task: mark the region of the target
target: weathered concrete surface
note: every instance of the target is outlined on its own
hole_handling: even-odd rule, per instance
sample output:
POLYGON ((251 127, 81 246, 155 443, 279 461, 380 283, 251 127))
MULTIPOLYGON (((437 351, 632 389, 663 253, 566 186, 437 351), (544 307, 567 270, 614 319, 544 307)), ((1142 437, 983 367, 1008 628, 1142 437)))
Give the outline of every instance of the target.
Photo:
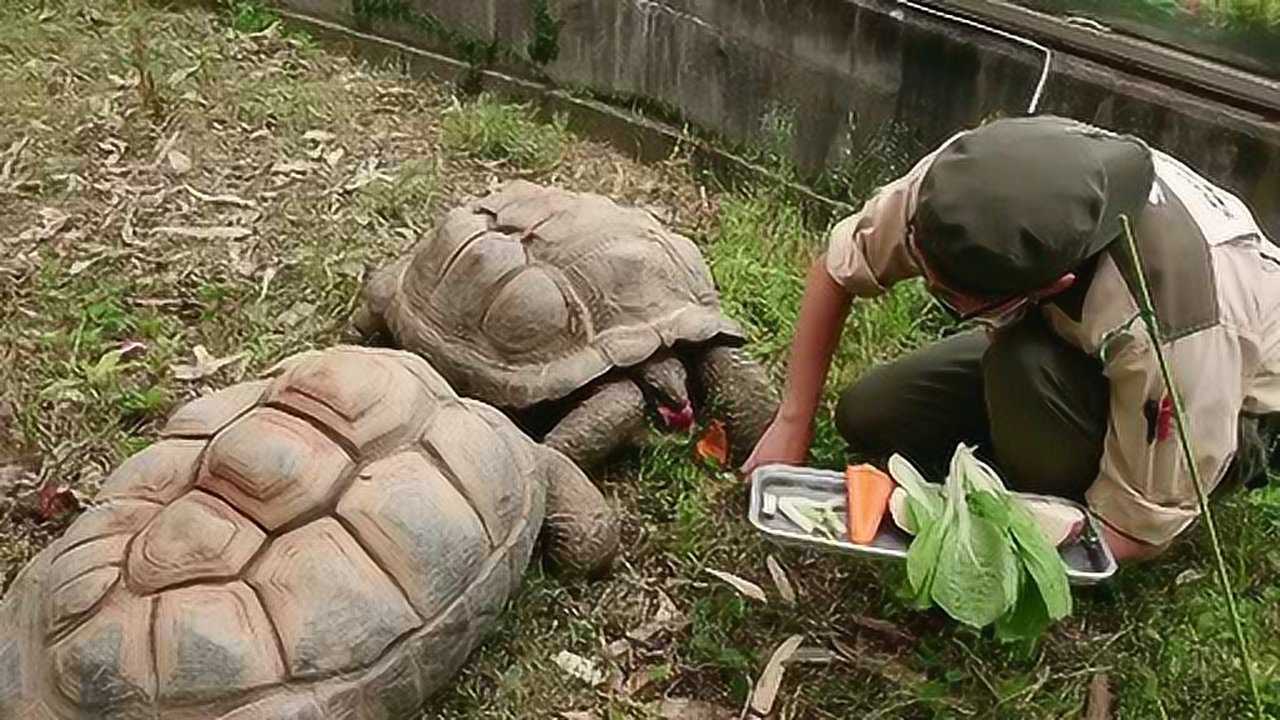
MULTIPOLYGON (((883 156, 891 170, 898 171, 953 132, 997 114, 1016 115, 1025 112, 1040 69, 1041 55, 997 37, 921 15, 889 0, 547 0, 541 5, 557 23, 555 59, 543 66, 528 65, 524 72, 560 85, 612 96, 642 99, 733 141, 756 142, 774 140, 780 117, 791 131, 791 155, 805 173, 852 164, 869 151, 883 156)), ((1209 100, 1098 63, 1057 53, 1040 110, 1065 115, 1141 136, 1245 197, 1275 238, 1280 238, 1280 120, 1209 100)), ((537 0, 277 0, 285 7, 428 49, 451 51, 461 37, 491 42, 521 56, 536 34, 537 0)))

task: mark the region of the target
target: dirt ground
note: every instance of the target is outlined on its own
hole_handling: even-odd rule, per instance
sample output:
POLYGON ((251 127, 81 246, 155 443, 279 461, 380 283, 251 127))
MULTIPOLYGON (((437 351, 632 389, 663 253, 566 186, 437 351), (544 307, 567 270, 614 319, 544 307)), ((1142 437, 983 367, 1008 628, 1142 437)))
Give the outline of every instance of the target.
MULTIPOLYGON (((0 12, 0 315, 0 588, 71 521, 112 467, 153 440, 166 415, 187 399, 257 374, 288 354, 337 341, 366 274, 428 231, 441 212, 515 177, 589 190, 648 208, 705 249, 728 311, 750 330, 752 350, 777 372, 783 360, 809 259, 821 248, 822 234, 782 192, 766 187, 725 188, 693 171, 681 154, 652 166, 529 117, 527 109, 407 77, 396 68, 367 66, 274 23, 269 11, 242 1, 221 12, 110 0, 8 0, 0 12)), ((666 436, 616 462, 600 481, 625 520, 625 558, 610 580, 567 584, 535 566, 495 632, 450 688, 423 711, 422 718, 740 718, 772 652, 790 636, 802 636, 801 661, 787 666, 774 713, 787 718, 1080 717, 1100 686, 1110 687, 1114 718, 1242 718, 1244 687, 1202 531, 1192 533, 1160 564, 1126 571, 1105 589, 1079 593, 1077 610, 1028 653, 954 626, 937 614, 912 612, 900 596, 900 569, 771 547, 744 520, 745 491, 732 474, 695 461, 694 437, 666 436), (733 572, 763 588, 764 601, 742 594, 707 571, 733 572), (769 566, 780 568, 798 601, 791 606, 769 566), (586 660, 593 672, 567 670, 564 652, 586 660)), ((1280 548, 1280 494, 1268 491, 1231 499, 1221 507, 1228 553, 1269 703, 1280 703, 1280 548)), ((842 340, 833 391, 869 367, 945 332, 919 287, 911 286, 857 310, 842 340)), ((814 462, 838 468, 844 457, 829 422, 822 421, 814 462)))

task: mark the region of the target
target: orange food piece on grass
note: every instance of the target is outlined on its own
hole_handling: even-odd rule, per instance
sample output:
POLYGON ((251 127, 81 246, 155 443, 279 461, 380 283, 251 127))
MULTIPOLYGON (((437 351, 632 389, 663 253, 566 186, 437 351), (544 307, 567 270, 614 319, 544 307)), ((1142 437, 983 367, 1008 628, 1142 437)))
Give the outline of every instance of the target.
POLYGON ((719 420, 713 420, 697 443, 695 451, 700 460, 714 462, 718 467, 728 464, 729 454, 727 434, 723 423, 719 420))
POLYGON ((864 464, 856 466, 847 466, 845 473, 845 480, 847 499, 848 532, 850 540, 857 544, 868 544, 874 539, 880 524, 888 508, 889 502, 895 483, 889 475, 873 466, 864 464))

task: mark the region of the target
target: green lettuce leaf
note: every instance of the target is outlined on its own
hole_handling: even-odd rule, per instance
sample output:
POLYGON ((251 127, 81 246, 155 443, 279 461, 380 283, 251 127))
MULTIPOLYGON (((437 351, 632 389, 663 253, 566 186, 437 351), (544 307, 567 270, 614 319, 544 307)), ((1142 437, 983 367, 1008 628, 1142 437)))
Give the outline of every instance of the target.
POLYGON ((1049 617, 1053 620, 1060 620, 1072 612, 1072 599, 1065 564, 1056 548, 1051 545, 1028 510, 1014 498, 1009 504, 1010 531, 1019 556, 1042 598, 1049 617))
POLYGON ((1018 602, 1011 611, 996 621, 995 632, 998 639, 1008 642, 1030 641, 1039 637, 1054 621, 1050 617, 1038 587, 1025 571, 1022 575, 1018 602))
MULTIPOLYGON (((935 603, 958 621, 979 628, 989 625, 1010 610, 1017 600, 1019 573, 1016 557, 1008 537, 1008 532, 987 518, 971 512, 962 454, 958 452, 944 489, 946 500, 944 516, 954 518, 946 525, 932 587, 932 597, 935 603)), ((979 504, 988 506, 1001 504, 997 496, 985 492, 976 498, 979 504)))
POLYGON ((894 454, 888 462, 889 473, 896 483, 904 489, 910 499, 920 510, 913 509, 913 515, 918 529, 923 513, 935 519, 941 516, 944 502, 938 490, 938 486, 928 483, 921 474, 910 462, 900 455, 894 454))

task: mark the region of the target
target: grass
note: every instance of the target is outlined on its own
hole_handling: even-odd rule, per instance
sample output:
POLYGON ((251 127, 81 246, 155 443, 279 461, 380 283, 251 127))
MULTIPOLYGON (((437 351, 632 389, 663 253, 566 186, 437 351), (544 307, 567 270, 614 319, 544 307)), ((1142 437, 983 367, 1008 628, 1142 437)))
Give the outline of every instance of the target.
POLYGON ((558 119, 549 125, 534 121, 532 106, 502 103, 487 94, 458 105, 445 115, 443 122, 443 143, 448 150, 480 160, 501 165, 508 169, 538 172, 550 169, 562 158, 565 133, 565 120, 558 119))
MULTIPOLYGON (((530 109, 410 80, 394 69, 361 65, 244 11, 214 13, 117 2, 10 0, 0 10, 0 160, 0 221, 0 398, 13 408, 12 440, 0 433, 0 451, 14 458, 39 457, 35 475, 90 495, 110 468, 152 441, 168 412, 199 393, 252 376, 289 353, 336 342, 364 274, 416 240, 444 210, 512 175, 602 193, 659 210, 704 249, 728 311, 748 328, 753 352, 780 374, 808 264, 823 245, 825 230, 779 190, 763 187, 722 188, 697 175, 680 156, 650 167, 534 119, 530 109), (197 344, 217 358, 245 354, 208 378, 178 381, 172 366, 190 363, 197 344), (244 236, 195 238, 161 228, 247 228, 244 236), (141 49, 129 28, 147 27, 141 49)), ((909 608, 898 596, 899 568, 770 547, 744 523, 745 489, 734 477, 695 464, 691 437, 662 436, 612 465, 600 483, 624 516, 625 560, 608 581, 565 584, 534 566, 494 632, 447 690, 422 711, 422 718, 543 718, 574 709, 599 718, 661 718, 664 698, 695 699, 737 713, 774 646, 796 632, 812 647, 853 649, 854 657, 788 667, 778 702, 791 718, 1080 718, 1090 681, 1105 672, 1116 696, 1115 718, 1237 718, 1246 704, 1226 616, 1208 571, 1205 537, 1196 529, 1160 563, 1125 570, 1108 588, 1078 594, 1078 610, 1028 655, 909 608), (553 660, 563 650, 595 660, 609 678, 595 689, 564 673, 553 660), (783 563, 801 598, 797 609, 779 603, 764 561, 770 554, 783 563), (768 589, 769 604, 746 600, 705 570, 729 570, 768 589), (626 639, 648 625, 645 640, 626 639)), ((1230 497, 1219 505, 1227 553, 1271 709, 1280 706, 1280 489, 1230 497)), ((919 286, 907 284, 879 301, 858 304, 841 343, 827 398, 871 366, 947 332, 919 286)), ((38 519, 0 475, 0 588, 68 523, 38 519)), ((814 462, 836 468, 845 458, 826 417, 820 423, 814 462)), ((860 157, 847 176, 869 184, 895 169, 860 157)))
POLYGON ((1184 51, 1217 59, 1266 75, 1274 76, 1280 56, 1280 0, 1017 0, 1020 4, 1062 16, 1085 16, 1122 32, 1129 32, 1184 51))
POLYGON ((253 33, 262 32, 278 21, 278 17, 272 11, 260 2, 253 0, 228 0, 226 4, 232 30, 243 33, 253 33))

